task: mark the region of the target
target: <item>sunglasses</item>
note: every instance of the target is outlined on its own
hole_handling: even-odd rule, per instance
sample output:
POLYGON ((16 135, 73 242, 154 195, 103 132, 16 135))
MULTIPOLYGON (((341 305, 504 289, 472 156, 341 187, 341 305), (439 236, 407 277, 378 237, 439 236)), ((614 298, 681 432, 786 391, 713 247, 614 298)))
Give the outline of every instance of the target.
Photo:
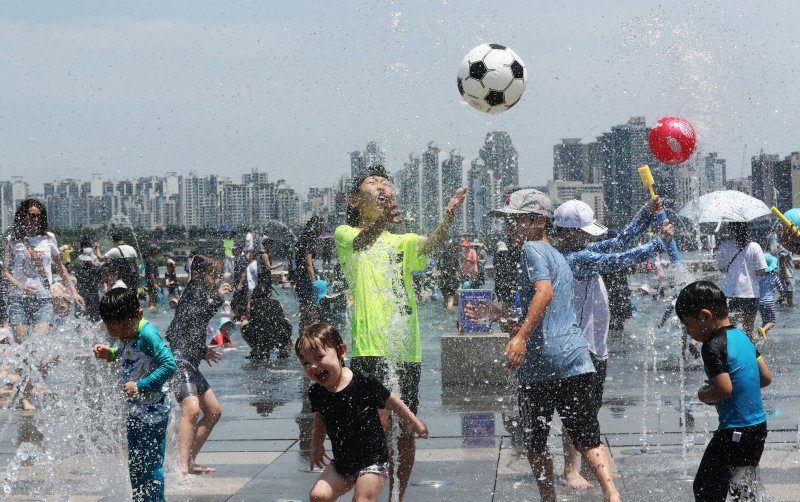
POLYGON ((43 218, 43 214, 39 213, 29 213, 31 212, 27 213, 27 217, 32 219, 35 218, 39 219, 43 218))

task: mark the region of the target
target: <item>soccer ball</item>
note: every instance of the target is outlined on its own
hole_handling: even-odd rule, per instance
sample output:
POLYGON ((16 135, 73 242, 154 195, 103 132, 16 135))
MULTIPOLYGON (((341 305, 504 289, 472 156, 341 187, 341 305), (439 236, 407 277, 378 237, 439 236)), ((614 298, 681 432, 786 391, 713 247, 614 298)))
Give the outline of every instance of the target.
POLYGON ((479 45, 468 52, 458 69, 457 78, 458 90, 464 100, 477 110, 492 114, 496 114, 506 111, 517 103, 525 90, 527 79, 527 70, 521 58, 511 49, 495 43, 479 45))

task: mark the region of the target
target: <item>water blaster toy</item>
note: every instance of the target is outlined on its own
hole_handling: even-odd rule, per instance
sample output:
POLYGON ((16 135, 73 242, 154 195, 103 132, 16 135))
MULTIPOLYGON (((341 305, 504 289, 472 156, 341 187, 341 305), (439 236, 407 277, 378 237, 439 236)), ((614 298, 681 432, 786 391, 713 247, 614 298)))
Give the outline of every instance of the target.
MULTIPOLYGON (((796 239, 800 240, 800 228, 791 221, 776 207, 772 205, 771 210, 772 212, 779 220, 789 231, 794 237, 796 239)), ((792 211, 798 211, 798 209, 793 209, 786 212, 788 213, 792 211)), ((800 244, 797 240, 794 242, 800 244)))
MULTIPOLYGON (((654 186, 654 179, 648 165, 643 165, 638 169, 643 185, 650 191, 651 197, 655 198, 656 196, 653 186, 654 186)), ((681 261, 680 255, 674 238, 670 240, 667 250, 667 253, 672 261, 677 263, 681 261)), ((663 210, 655 215, 657 223, 662 224, 667 220, 667 214, 663 210)))
POLYGON ((677 165, 689 159, 696 149, 696 137, 695 130, 689 122, 680 117, 662 117, 650 131, 648 139, 651 151, 658 161, 670 165, 677 165))

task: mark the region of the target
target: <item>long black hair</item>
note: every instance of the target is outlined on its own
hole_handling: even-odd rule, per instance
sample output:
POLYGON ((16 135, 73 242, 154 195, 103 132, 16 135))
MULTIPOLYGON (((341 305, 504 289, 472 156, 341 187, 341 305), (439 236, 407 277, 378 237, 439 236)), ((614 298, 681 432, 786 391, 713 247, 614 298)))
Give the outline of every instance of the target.
POLYGON ((38 227, 36 233, 38 235, 46 235, 48 228, 47 212, 43 203, 36 199, 26 199, 20 203, 14 215, 14 220, 11 232, 11 239, 15 241, 23 240, 27 233, 27 226, 24 219, 28 216, 28 211, 32 206, 40 210, 41 216, 38 220, 38 227))

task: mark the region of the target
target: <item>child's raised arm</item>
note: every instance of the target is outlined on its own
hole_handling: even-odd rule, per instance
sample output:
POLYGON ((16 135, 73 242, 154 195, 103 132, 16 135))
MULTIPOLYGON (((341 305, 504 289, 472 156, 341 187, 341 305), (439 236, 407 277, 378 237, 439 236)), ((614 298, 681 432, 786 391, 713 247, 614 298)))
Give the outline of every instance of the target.
POLYGON ((324 449, 324 442, 326 435, 326 427, 319 412, 315 412, 311 436, 311 453, 309 457, 310 469, 317 467, 321 469, 325 467, 331 459, 331 458, 324 449))
POLYGON ((759 355, 757 359, 759 371, 760 379, 760 387, 763 388, 771 384, 772 378, 772 374, 766 363, 760 355, 759 355))
POLYGON ((421 438, 428 438, 428 430, 426 424, 421 420, 416 417, 406 405, 395 393, 391 393, 385 404, 385 408, 392 412, 397 416, 414 432, 421 438))
POLYGON ((450 227, 454 220, 456 211, 465 199, 467 191, 467 187, 460 187, 455 192, 444 211, 444 217, 440 225, 425 238, 421 251, 425 255, 431 254, 435 249, 441 245, 445 238, 450 227))

